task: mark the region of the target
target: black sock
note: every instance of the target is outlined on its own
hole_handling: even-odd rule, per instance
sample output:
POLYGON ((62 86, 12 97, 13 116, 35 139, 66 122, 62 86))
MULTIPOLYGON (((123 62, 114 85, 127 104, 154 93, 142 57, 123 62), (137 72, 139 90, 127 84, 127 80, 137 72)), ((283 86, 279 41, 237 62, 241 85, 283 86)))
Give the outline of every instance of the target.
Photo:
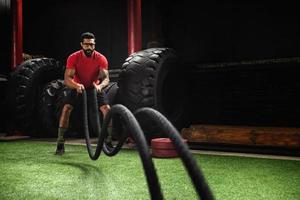
POLYGON ((58 134, 57 143, 64 143, 65 139, 64 141, 64 135, 67 129, 68 128, 59 127, 58 130, 58 134))

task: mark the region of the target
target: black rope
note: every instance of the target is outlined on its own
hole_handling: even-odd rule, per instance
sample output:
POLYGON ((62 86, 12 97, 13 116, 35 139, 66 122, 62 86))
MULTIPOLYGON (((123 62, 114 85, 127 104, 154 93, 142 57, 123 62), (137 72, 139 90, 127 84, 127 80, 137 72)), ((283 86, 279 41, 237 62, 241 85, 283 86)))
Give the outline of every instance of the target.
POLYGON ((128 137, 128 135, 126 131, 125 125, 121 123, 123 121, 120 116, 118 116, 114 115, 113 117, 112 115, 111 121, 112 125, 111 126, 111 135, 109 135, 105 138, 103 148, 103 152, 108 156, 113 156, 117 154, 121 149, 123 145, 128 137))
POLYGON ((116 155, 121 149, 127 138, 122 134, 120 139, 116 142, 118 143, 114 145, 111 139, 106 138, 103 145, 103 151, 106 155, 111 157, 112 156, 116 155))
MULTIPOLYGON (((145 137, 136 119, 132 113, 124 106, 119 104, 112 106, 110 110, 107 114, 104 120, 103 125, 101 130, 99 118, 95 117, 96 121, 99 126, 97 126, 98 136, 98 141, 95 153, 93 155, 93 150, 91 144, 89 134, 88 122, 87 101, 87 97, 85 89, 83 92, 83 107, 84 129, 86 140, 87 150, 91 159, 95 160, 99 158, 101 151, 103 147, 104 138, 107 137, 107 128, 112 116, 116 115, 120 115, 123 121, 122 122, 127 126, 127 130, 131 133, 134 139, 137 143, 137 149, 139 153, 143 166, 148 185, 148 188, 151 195, 151 199, 159 200, 164 198, 161 191, 159 182, 149 150, 145 137)), ((93 111, 97 113, 98 110, 96 90, 93 90, 92 97, 94 100, 93 106, 95 110, 93 111)))
POLYGON ((89 105, 93 108, 88 110, 91 111, 88 113, 87 102, 87 95, 86 90, 83 90, 82 96, 83 100, 82 99, 83 105, 83 127, 85 135, 87 149, 89 155, 92 160, 97 160, 99 157, 101 153, 104 139, 107 134, 107 129, 104 125, 106 124, 104 122, 103 126, 101 130, 99 115, 98 114, 98 107, 96 90, 94 89, 87 91, 92 95, 91 97, 93 98, 89 98, 89 105), (89 126, 88 119, 89 119, 88 115, 89 114, 91 119, 95 119, 94 120, 90 122, 96 121, 96 125, 92 126, 96 128, 95 132, 96 131, 98 136, 98 140, 95 152, 93 154, 93 148, 91 144, 89 130, 89 126))
POLYGON ((200 198, 204 200, 213 200, 214 198, 212 193, 208 185, 205 180, 203 173, 197 165, 196 161, 193 159, 192 155, 189 150, 188 146, 182 141, 182 138, 177 130, 162 114, 155 110, 151 108, 142 108, 137 110, 134 114, 138 120, 144 118, 142 117, 147 116, 147 119, 152 120, 160 127, 162 131, 166 136, 170 138, 173 143, 187 170, 197 192, 200 198))
POLYGON ((142 162, 151 198, 157 200, 163 199, 163 197, 158 179, 150 153, 147 142, 138 121, 143 119, 146 117, 156 123, 165 135, 171 139, 191 179, 200 199, 207 200, 213 200, 214 198, 202 172, 193 158, 187 145, 183 142, 182 138, 176 128, 159 112, 151 108, 144 108, 138 109, 133 115, 124 105, 117 104, 111 107, 104 120, 101 128, 98 110, 97 96, 96 89, 87 92, 90 94, 88 102, 91 107, 88 114, 87 101, 87 95, 85 89, 83 92, 83 115, 84 129, 88 154, 92 160, 96 160, 99 158, 102 148, 108 156, 112 156, 117 154, 121 148, 125 140, 126 135, 122 133, 118 144, 114 146, 109 142, 105 142, 108 136, 107 129, 108 126, 113 117, 119 117, 120 122, 133 137, 136 142, 138 152, 142 162), (89 118, 95 120, 91 120, 91 123, 97 122, 94 126, 98 135, 98 140, 95 154, 92 149, 89 133, 89 118))

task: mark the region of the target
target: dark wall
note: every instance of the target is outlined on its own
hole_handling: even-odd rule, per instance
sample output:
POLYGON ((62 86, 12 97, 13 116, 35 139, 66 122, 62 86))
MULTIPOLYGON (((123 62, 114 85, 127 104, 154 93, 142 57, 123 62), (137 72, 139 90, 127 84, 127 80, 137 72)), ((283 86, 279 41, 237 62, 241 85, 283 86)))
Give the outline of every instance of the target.
POLYGON ((24 1, 24 52, 33 55, 41 55, 58 59, 64 63, 68 55, 74 51, 80 49, 80 36, 82 32, 89 31, 95 33, 96 37, 96 49, 107 57, 111 68, 119 68, 127 56, 127 18, 126 1, 122 0, 116 0, 112 1, 108 0, 87 0, 83 1, 65 0, 46 0, 41 1, 37 0, 24 1))
POLYGON ((240 125, 271 126, 281 126, 300 127, 300 122, 298 118, 300 114, 298 91, 300 90, 300 81, 297 77, 300 64, 299 59, 295 60, 291 57, 300 57, 300 14, 296 5, 285 3, 267 3, 263 1, 247 3, 239 3, 228 1, 222 3, 211 1, 204 1, 155 0, 153 1, 143 1, 143 31, 144 37, 143 44, 145 49, 149 41, 158 40, 165 46, 174 48, 181 59, 181 68, 186 76, 179 80, 186 85, 189 96, 189 123, 227 124, 240 125), (262 64, 256 61, 265 60, 262 64), (274 57, 280 60, 273 61, 274 57), (281 58, 292 58, 287 60, 281 58))
MULTIPOLYGON (((143 27, 143 48, 147 48, 147 44, 154 40, 160 41, 163 45, 175 48, 186 62, 203 62, 234 61, 238 60, 296 56, 300 54, 300 15, 295 5, 288 4, 252 3, 235 3, 231 2, 221 3, 212 2, 204 3, 193 1, 164 0, 164 1, 156 0, 152 1, 142 1, 143 27)), ((127 56, 127 0, 121 0, 97 0, 78 1, 66 0, 47 0, 43 1, 34 0, 23 2, 24 6, 24 52, 31 54, 39 54, 64 60, 68 54, 79 47, 79 39, 80 33, 87 30, 95 32, 97 39, 97 49, 105 54, 111 62, 111 66, 119 66, 127 56)))
POLYGON ((11 5, 10 0, 2 0, 0 4, 0 23, 1 27, 0 36, 0 42, 1 46, 0 49, 0 73, 5 74, 9 73, 10 66, 11 62, 11 45, 12 39, 11 41, 12 35, 11 16, 11 10, 10 12, 11 5))
POLYGON ((273 126, 300 127, 299 114, 300 116, 300 109, 299 105, 300 99, 299 93, 300 87, 300 81, 297 77, 300 72, 300 58, 290 59, 284 59, 268 60, 257 62, 248 62, 247 64, 233 63, 221 66, 213 65, 209 66, 205 65, 199 65, 193 69, 188 78, 189 109, 190 123, 225 124, 236 125, 273 126))
POLYGON ((247 3, 237 3, 229 1, 222 3, 211 1, 200 2, 196 1, 190 1, 166 0, 160 2, 160 8, 162 11, 162 19, 165 44, 176 49, 185 61, 194 62, 208 62, 229 61, 261 59, 279 57, 291 57, 300 55, 300 14, 297 6, 289 3, 273 3, 263 1, 247 3))

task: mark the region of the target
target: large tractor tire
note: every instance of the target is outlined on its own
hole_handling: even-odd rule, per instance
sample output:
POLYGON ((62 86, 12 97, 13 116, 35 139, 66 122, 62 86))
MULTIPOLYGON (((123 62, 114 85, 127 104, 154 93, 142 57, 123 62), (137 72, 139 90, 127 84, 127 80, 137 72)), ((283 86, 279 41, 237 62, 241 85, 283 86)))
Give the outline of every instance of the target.
POLYGON ((44 85, 51 81, 62 77, 63 72, 63 68, 56 59, 48 58, 37 58, 35 59, 27 60, 17 67, 15 71, 11 75, 8 85, 8 96, 7 103, 9 107, 10 113, 9 117, 13 131, 18 131, 30 136, 36 136, 39 123, 37 106, 39 101, 40 94, 44 85))
MULTIPOLYGON (((118 87, 119 85, 118 98, 119 102, 130 109, 133 112, 139 108, 144 107, 150 107, 156 109, 168 118, 178 130, 184 126, 184 119, 186 100, 185 75, 183 74, 184 70, 179 64, 178 59, 173 49, 167 48, 151 48, 149 49, 143 50, 130 55, 122 66, 122 70, 119 76, 118 87)), ((146 137, 149 139, 162 136, 154 124, 149 124, 146 118, 143 122, 142 127, 146 133, 146 137)))

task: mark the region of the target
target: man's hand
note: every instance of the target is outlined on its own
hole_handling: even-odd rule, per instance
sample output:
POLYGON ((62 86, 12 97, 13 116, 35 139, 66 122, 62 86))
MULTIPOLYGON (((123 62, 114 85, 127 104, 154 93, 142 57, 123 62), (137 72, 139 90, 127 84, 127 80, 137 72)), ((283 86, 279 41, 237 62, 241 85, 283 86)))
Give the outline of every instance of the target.
POLYGON ((102 91, 103 87, 100 83, 98 86, 95 82, 93 84, 98 94, 99 93, 102 91))
POLYGON ((84 85, 80 84, 77 84, 76 91, 77 89, 77 93, 82 93, 85 88, 84 89, 84 85))

